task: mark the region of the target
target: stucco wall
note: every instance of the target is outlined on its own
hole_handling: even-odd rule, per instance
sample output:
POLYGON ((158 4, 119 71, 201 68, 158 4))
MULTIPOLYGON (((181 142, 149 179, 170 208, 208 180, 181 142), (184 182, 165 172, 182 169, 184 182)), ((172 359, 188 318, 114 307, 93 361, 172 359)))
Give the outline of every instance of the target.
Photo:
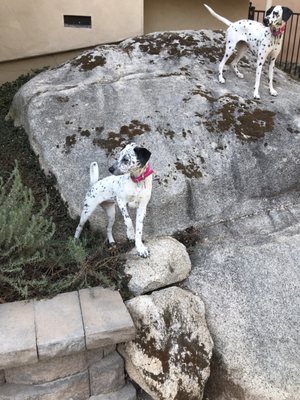
POLYGON ((0 61, 4 61, 69 50, 87 47, 101 43, 118 41, 142 33, 143 29, 143 0, 92 0, 86 1, 74 0, 0 0, 0 28, 1 36, 0 61), (92 16, 92 28, 76 28, 64 27, 64 15, 92 16))
MULTIPOLYGON (((168 30, 193 29, 226 29, 225 25, 213 18, 203 6, 203 1, 199 0, 144 0, 144 29, 145 33, 168 30)), ((249 0, 206 0, 205 3, 212 7, 217 13, 233 21, 243 18, 247 18, 248 14, 249 0)))

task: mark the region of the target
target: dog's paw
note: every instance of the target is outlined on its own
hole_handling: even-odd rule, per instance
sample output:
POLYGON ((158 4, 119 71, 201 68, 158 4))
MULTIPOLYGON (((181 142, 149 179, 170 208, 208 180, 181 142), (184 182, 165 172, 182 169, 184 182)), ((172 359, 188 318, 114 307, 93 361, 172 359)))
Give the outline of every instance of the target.
POLYGON ((277 96, 278 94, 278 92, 274 89, 270 89, 270 94, 273 96, 277 96))
POLYGON ((116 242, 110 242, 112 243, 108 243, 108 251, 111 256, 113 256, 117 255, 119 251, 118 252, 118 248, 116 242))
POLYGON ((146 258, 150 256, 150 252, 148 248, 144 246, 141 246, 137 248, 137 252, 140 257, 146 258))
POLYGON ((236 74, 238 78, 243 79, 244 78, 244 74, 239 72, 236 73, 236 74))
POLYGON ((254 92, 253 96, 254 98, 255 99, 260 100, 260 96, 258 92, 254 92))
POLYGON ((224 80, 223 76, 219 76, 219 82, 223 84, 225 83, 225 78, 224 80))

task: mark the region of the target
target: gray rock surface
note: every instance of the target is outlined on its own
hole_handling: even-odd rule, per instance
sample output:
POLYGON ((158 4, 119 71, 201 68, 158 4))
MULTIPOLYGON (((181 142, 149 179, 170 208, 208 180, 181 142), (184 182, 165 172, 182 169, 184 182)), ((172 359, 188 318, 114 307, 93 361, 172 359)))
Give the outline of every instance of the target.
MULTIPOLYGON (((239 79, 230 71, 226 72, 227 82, 222 86, 217 80, 217 62, 223 54, 224 38, 222 32, 200 31, 184 31, 168 33, 158 33, 127 40, 118 45, 107 45, 89 51, 57 68, 42 73, 25 85, 15 97, 10 112, 16 123, 24 126, 29 135, 34 150, 39 154, 42 167, 56 176, 59 189, 73 216, 80 214, 85 193, 89 184, 89 163, 97 159, 100 169, 100 176, 108 176, 108 167, 123 143, 131 139, 152 151, 151 161, 156 177, 144 227, 145 233, 167 234, 195 223, 209 224, 234 216, 238 218, 286 200, 286 192, 290 191, 290 197, 299 198, 296 192, 299 182, 299 144, 300 120, 299 113, 300 85, 279 71, 275 71, 276 87, 280 95, 275 99, 268 94, 266 75, 262 77, 261 94, 263 101, 252 101, 252 90, 254 79, 254 60, 244 60, 242 69, 246 76, 244 80, 239 79)), ((98 226, 104 231, 105 215, 99 210, 98 226)), ((116 230, 123 234, 125 230, 120 216, 116 230)))
MULTIPOLYGON (((300 365, 297 354, 299 331, 299 314, 295 311, 299 300, 299 215, 300 167, 299 159, 300 141, 300 84, 275 68, 275 88, 280 92, 276 99, 268 94, 266 65, 261 83, 261 101, 252 100, 252 90, 255 77, 255 61, 251 55, 242 62, 241 70, 246 78, 240 81, 228 68, 225 86, 217 82, 217 62, 223 55, 224 37, 221 32, 199 31, 184 31, 169 33, 158 33, 89 51, 56 69, 42 73, 25 85, 15 97, 10 114, 17 124, 23 124, 44 169, 54 173, 63 198, 68 201, 71 214, 76 217, 80 212, 84 195, 88 187, 88 169, 91 161, 98 160, 101 177, 108 174, 108 168, 123 142, 131 139, 152 151, 151 163, 157 174, 144 225, 146 235, 168 234, 191 225, 199 226, 202 239, 193 256, 193 270, 189 286, 205 300, 209 324, 216 346, 207 400, 299 400, 299 375, 294 375, 300 365)), ((104 230, 104 214, 99 213, 96 224, 104 230)), ((123 223, 119 217, 116 230, 120 236, 124 231, 123 223)))
MULTIPOLYGON (((276 231, 284 221, 300 217, 300 206, 292 212, 272 213, 269 217, 269 223, 273 223, 273 232, 243 236, 246 230, 246 226, 227 223, 219 227, 218 235, 211 236, 206 231, 206 238, 197 247, 191 257, 194 268, 188 280, 188 285, 195 293, 199 294, 205 303, 207 323, 215 344, 215 349, 211 367, 211 374, 207 387, 206 400, 242 400, 246 399, 257 400, 299 400, 300 386, 299 368, 300 364, 300 343, 299 320, 300 293, 299 274, 300 223, 276 231)), ((267 221, 258 221, 259 217, 249 217, 243 224, 254 229, 265 222, 264 229, 268 227, 267 221)))
POLYGON ((126 255, 125 273, 131 277, 128 283, 128 288, 135 296, 168 286, 175 283, 182 281, 187 278, 191 270, 191 262, 185 246, 178 241, 171 237, 160 237, 149 240, 147 244, 150 251, 151 257, 144 259, 138 256, 134 250, 126 255))
POLYGON ((210 372, 210 362, 213 344, 206 324, 203 304, 199 297, 177 287, 170 288, 154 292, 150 295, 142 295, 131 300, 126 303, 137 328, 137 335, 135 340, 118 347, 126 362, 126 369, 131 379, 140 385, 154 400, 197 399, 201 400, 204 387, 210 372))
POLYGON ((90 385, 91 395, 97 395, 109 393, 113 391, 117 391, 123 388, 125 384, 124 367, 124 361, 120 355, 116 351, 98 362, 92 365, 89 370, 90 385))
POLYGON ((136 391, 134 387, 131 383, 127 383, 123 388, 118 391, 112 392, 110 393, 93 396, 90 397, 89 400, 136 400, 136 391))

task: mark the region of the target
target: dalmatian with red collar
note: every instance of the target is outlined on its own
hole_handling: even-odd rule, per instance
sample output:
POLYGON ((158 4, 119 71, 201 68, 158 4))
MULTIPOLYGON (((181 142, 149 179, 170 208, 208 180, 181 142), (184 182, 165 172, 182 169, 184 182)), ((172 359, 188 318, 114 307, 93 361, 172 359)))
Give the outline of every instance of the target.
POLYGON ((269 88, 271 96, 277 96, 277 92, 273 86, 273 72, 276 59, 281 50, 286 23, 293 13, 289 8, 280 6, 274 6, 267 10, 263 23, 251 20, 241 20, 236 22, 232 22, 216 13, 208 6, 204 4, 208 11, 216 18, 228 26, 226 38, 226 47, 224 56, 219 66, 219 82, 224 84, 223 70, 226 62, 233 53, 236 47, 237 53, 231 64, 236 74, 239 78, 243 78, 243 74, 238 71, 237 64, 247 51, 248 46, 253 53, 257 54, 256 78, 255 82, 254 95, 254 99, 260 99, 259 90, 260 80, 262 71, 262 67, 267 58, 270 57, 269 72, 269 88))
POLYGON ((142 241, 143 222, 146 212, 147 205, 151 197, 152 185, 152 176, 153 172, 148 161, 152 153, 145 148, 139 147, 134 143, 126 145, 121 151, 117 161, 108 169, 114 176, 109 176, 99 180, 99 175, 98 164, 94 161, 90 166, 90 184, 91 186, 86 195, 80 221, 75 233, 75 239, 79 238, 84 225, 99 204, 106 212, 108 217, 107 234, 107 238, 110 245, 115 243, 112 233, 112 229, 115 219, 115 203, 117 203, 123 216, 126 227, 128 240, 135 240, 135 246, 138 254, 142 257, 149 257, 149 250, 144 245, 142 241), (136 228, 135 230, 126 206, 137 208, 136 217, 136 228))

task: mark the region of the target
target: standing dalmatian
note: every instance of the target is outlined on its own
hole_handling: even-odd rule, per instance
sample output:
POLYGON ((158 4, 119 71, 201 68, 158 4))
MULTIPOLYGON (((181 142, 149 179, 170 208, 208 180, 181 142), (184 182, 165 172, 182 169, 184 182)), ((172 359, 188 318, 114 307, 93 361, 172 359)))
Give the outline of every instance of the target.
POLYGON ((108 218, 107 233, 107 240, 112 246, 115 242, 112 231, 115 219, 115 204, 116 202, 123 216, 126 228, 127 238, 130 240, 134 240, 137 253, 142 257, 149 257, 149 251, 142 241, 143 221, 146 214, 147 205, 151 197, 152 187, 152 177, 153 171, 148 161, 152 153, 145 148, 139 147, 134 143, 130 143, 123 148, 119 155, 118 160, 108 169, 114 176, 109 176, 99 180, 99 171, 97 162, 92 162, 90 166, 90 188, 85 197, 84 205, 79 222, 74 237, 78 239, 85 224, 98 205, 100 205, 106 212, 108 218), (135 230, 126 206, 136 208, 136 228, 135 230))
POLYGON ((263 24, 259 22, 250 20, 241 20, 236 22, 232 22, 216 13, 208 6, 204 4, 208 11, 216 18, 228 26, 226 38, 226 48, 224 56, 219 66, 219 82, 224 84, 223 70, 226 62, 236 49, 237 53, 231 64, 236 74, 239 78, 243 78, 243 74, 239 72, 237 65, 240 60, 245 54, 249 45, 251 51, 257 54, 256 81, 255 79, 254 99, 260 99, 259 90, 260 80, 262 71, 262 67, 267 58, 270 57, 269 74, 269 88, 271 96, 277 96, 277 92, 273 86, 273 72, 276 59, 281 50, 283 37, 287 21, 293 13, 289 8, 280 6, 271 7, 266 13, 263 24))

